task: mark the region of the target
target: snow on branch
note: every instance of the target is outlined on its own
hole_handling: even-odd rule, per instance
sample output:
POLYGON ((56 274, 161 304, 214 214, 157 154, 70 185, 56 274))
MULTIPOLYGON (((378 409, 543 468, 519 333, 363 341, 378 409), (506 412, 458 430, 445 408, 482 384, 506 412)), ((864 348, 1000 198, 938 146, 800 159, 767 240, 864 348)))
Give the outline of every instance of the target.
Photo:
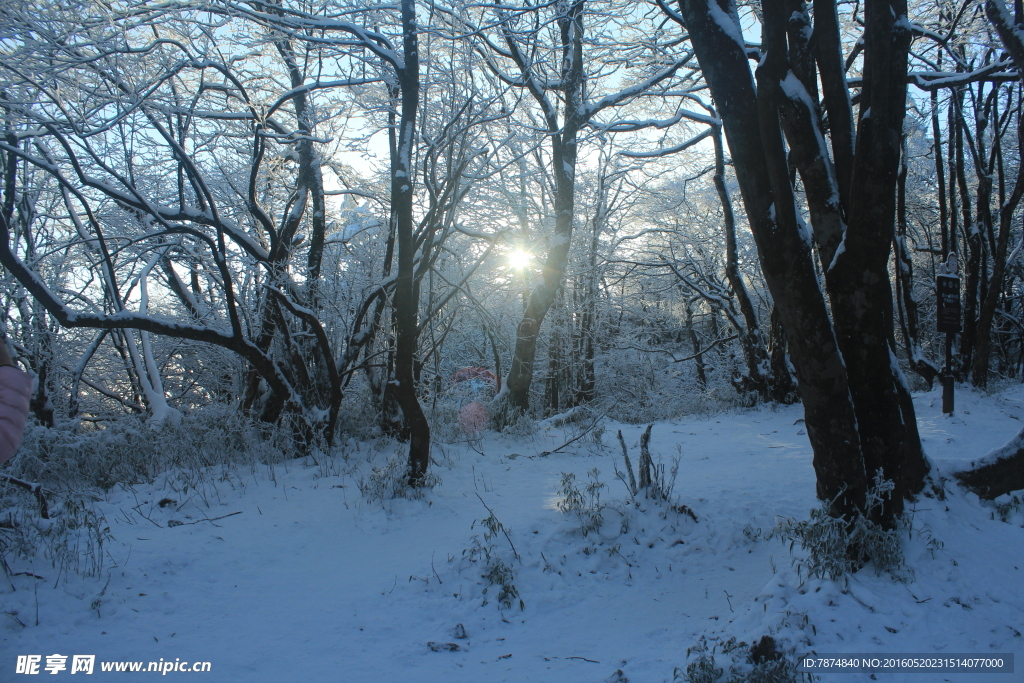
MULTIPOLYGON (((1015 65, 1009 60, 1001 60, 966 73, 925 71, 908 73, 908 83, 922 90, 935 90, 947 88, 954 88, 978 82, 989 82, 993 83, 1012 82, 1020 80, 1021 74, 1016 71, 1007 69, 1015 65)), ((858 79, 851 79, 851 88, 854 84, 853 81, 858 79)))
POLYGON ((715 126, 721 125, 721 120, 715 117, 702 114, 684 109, 680 109, 671 119, 619 120, 608 124, 591 122, 590 126, 604 132, 627 132, 653 128, 662 129, 672 127, 684 119, 715 126))
POLYGON ((698 135, 678 145, 649 152, 635 152, 625 151, 619 152, 619 155, 631 158, 649 158, 667 156, 681 152, 691 147, 709 137, 713 134, 713 128, 709 128, 698 135))
POLYGON ((1005 48, 1011 55, 1018 70, 1024 71, 1024 27, 1015 22, 1009 11, 1001 0, 987 0, 985 7, 987 15, 1005 48))
MULTIPOLYGON (((249 3, 224 2, 223 6, 232 14, 249 18, 256 22, 269 28, 289 32, 305 42, 324 42, 337 45, 337 39, 317 39, 316 32, 325 32, 338 31, 351 35, 356 39, 352 46, 365 48, 397 69, 405 69, 404 58, 400 50, 396 50, 386 35, 365 28, 349 21, 315 15, 291 8, 286 8, 278 4, 255 0, 249 3)), ((380 5, 375 7, 360 8, 362 12, 369 12, 373 9, 385 9, 398 12, 399 5, 380 5)))
MULTIPOLYGON (((928 91, 954 88, 978 82, 1000 83, 1007 82, 1014 82, 1020 80, 1021 74, 1013 70, 1014 64, 1011 60, 1003 59, 967 72, 914 71, 907 73, 907 83, 923 90, 928 91)), ((858 89, 863 87, 863 77, 852 77, 847 79, 850 89, 858 89)))
POLYGON ((661 82, 672 77, 678 70, 690 62, 693 57, 693 52, 688 52, 679 59, 669 66, 645 79, 616 93, 606 96, 594 103, 583 105, 584 109, 581 118, 587 120, 603 109, 620 104, 628 100, 635 98, 648 91, 661 82))

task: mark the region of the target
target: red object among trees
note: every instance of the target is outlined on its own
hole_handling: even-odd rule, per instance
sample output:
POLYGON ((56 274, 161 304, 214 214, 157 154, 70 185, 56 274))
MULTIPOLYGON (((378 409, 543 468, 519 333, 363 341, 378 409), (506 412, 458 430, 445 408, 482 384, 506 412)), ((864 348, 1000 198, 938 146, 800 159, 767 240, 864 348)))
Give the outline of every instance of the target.
POLYGON ((500 382, 495 373, 486 368, 478 367, 470 367, 457 370, 452 376, 452 383, 457 384, 473 380, 481 380, 494 386, 500 390, 500 382))

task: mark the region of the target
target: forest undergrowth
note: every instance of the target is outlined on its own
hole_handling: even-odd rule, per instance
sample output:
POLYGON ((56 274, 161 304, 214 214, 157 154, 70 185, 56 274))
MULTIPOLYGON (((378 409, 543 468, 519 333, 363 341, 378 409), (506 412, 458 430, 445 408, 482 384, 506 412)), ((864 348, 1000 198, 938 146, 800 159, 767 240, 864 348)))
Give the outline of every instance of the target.
MULTIPOLYGON (((279 426, 270 428, 230 407, 216 404, 184 413, 177 419, 154 424, 141 417, 128 416, 101 422, 67 421, 50 428, 34 425, 27 429, 18 455, 4 471, 5 476, 36 485, 47 509, 42 509, 31 492, 8 481, 0 481, 0 557, 6 569, 40 554, 62 577, 73 572, 88 577, 101 577, 111 558, 105 556, 105 544, 111 539, 109 523, 97 506, 113 489, 159 484, 177 509, 189 504, 208 509, 220 496, 221 487, 236 488, 247 476, 274 479, 274 465, 298 459, 325 474, 354 473, 366 502, 421 495, 409 489, 405 480, 406 460, 397 453, 380 463, 362 454, 387 450, 393 442, 374 421, 369 404, 358 398, 346 401, 347 432, 329 452, 296 444, 291 431, 279 426)), ((672 390, 680 380, 676 373, 657 371, 639 354, 632 364, 626 361, 606 379, 609 391, 630 399, 605 400, 544 420, 525 413, 503 426, 502 435, 514 439, 531 439, 541 427, 565 426, 568 444, 601 442, 606 418, 631 423, 693 413, 705 415, 736 409, 741 404, 723 379, 719 388, 685 392, 672 390)), ((479 441, 459 424, 459 410, 467 398, 444 396, 427 404, 435 443, 434 463, 446 465, 445 444, 470 444, 479 441)), ((441 479, 433 472, 423 488, 428 489, 441 479)), ((147 516, 140 507, 125 514, 147 516)))

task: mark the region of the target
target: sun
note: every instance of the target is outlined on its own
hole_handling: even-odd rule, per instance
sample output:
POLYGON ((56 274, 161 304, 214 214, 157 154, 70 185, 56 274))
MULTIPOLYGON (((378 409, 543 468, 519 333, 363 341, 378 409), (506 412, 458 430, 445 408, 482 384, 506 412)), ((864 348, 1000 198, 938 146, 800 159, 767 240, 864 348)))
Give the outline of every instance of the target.
POLYGON ((530 252, 520 249, 516 249, 508 255, 508 262, 511 267, 518 270, 524 270, 530 266, 534 256, 530 252))

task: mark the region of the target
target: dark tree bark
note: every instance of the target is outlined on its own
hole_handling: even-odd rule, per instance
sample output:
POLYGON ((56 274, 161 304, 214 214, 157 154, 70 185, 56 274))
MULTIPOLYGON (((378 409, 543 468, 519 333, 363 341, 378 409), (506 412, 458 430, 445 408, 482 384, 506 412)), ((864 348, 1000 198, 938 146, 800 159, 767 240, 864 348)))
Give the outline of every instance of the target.
POLYGON ((769 346, 771 373, 770 397, 772 401, 786 404, 790 404, 797 400, 797 385, 789 368, 786 338, 777 309, 773 305, 770 316, 770 323, 769 346))
MULTIPOLYGON (((995 165, 994 153, 986 152, 986 129, 990 122, 986 120, 994 113, 990 110, 995 103, 994 91, 980 102, 982 84, 979 84, 979 91, 973 98, 975 105, 975 129, 973 137, 965 125, 964 132, 977 178, 976 189, 976 216, 970 232, 971 256, 977 264, 968 288, 969 296, 965 306, 965 316, 969 316, 972 322, 968 356, 965 357, 965 372, 970 372, 972 383, 983 388, 987 382, 987 358, 983 363, 986 371, 981 378, 975 372, 980 346, 984 345, 987 356, 990 319, 987 327, 982 327, 984 302, 988 295, 990 281, 990 262, 993 271, 998 268, 999 257, 996 251, 995 237, 991 207, 995 165)), ((998 142, 998 123, 991 121, 995 138, 998 142)))
POLYGON ((1004 47, 1010 54, 1018 70, 1024 74, 1024 38, 1019 31, 1022 27, 1021 22, 1020 9, 1017 10, 1016 20, 1010 14, 1002 0, 986 0, 985 8, 987 16, 995 29, 1004 47))
POLYGON ((861 115, 857 135, 844 251, 836 256, 828 277, 835 325, 849 373, 864 457, 869 476, 879 470, 896 485, 890 513, 901 513, 903 499, 921 490, 928 468, 918 439, 912 402, 899 399, 905 389, 892 346, 892 293, 887 268, 894 231, 896 187, 905 112, 907 59, 911 37, 905 0, 890 0, 865 4, 864 77, 861 98, 861 115))
POLYGON ((862 116, 856 142, 845 122, 852 119, 839 43, 835 4, 827 0, 815 2, 817 58, 831 125, 834 171, 822 144, 821 113, 816 111, 813 64, 803 30, 787 31, 792 17, 808 20, 802 3, 789 0, 765 0, 761 64, 757 67, 757 89, 752 82, 734 5, 728 0, 680 0, 681 15, 721 116, 765 277, 786 333, 804 407, 820 497, 837 501, 832 511, 838 515, 863 508, 869 476, 878 468, 897 485, 900 494, 883 513, 884 520, 901 511, 903 497, 920 490, 928 468, 920 449, 913 409, 900 392, 902 379, 893 357, 891 291, 886 268, 894 232, 895 192, 906 91, 906 67, 910 36, 905 27, 906 6, 898 0, 866 4, 865 66, 862 110, 871 114, 862 116), (806 190, 814 224, 811 238, 802 224, 789 175, 782 130, 786 131, 806 190), (812 238, 825 271, 833 318, 816 280, 812 251, 812 238))
POLYGON ((394 395, 402 410, 410 435, 408 482, 412 487, 423 483, 429 465, 430 447, 430 427, 417 396, 414 365, 418 344, 418 316, 419 300, 414 274, 416 247, 414 233, 413 204, 413 174, 412 153, 416 132, 416 121, 419 103, 419 76, 418 27, 416 23, 414 0, 401 0, 404 63, 396 67, 400 90, 400 116, 397 154, 392 158, 391 200, 396 230, 398 265, 393 306, 396 330, 394 395))
MULTIPOLYGON (((980 304, 976 328, 976 344, 971 372, 972 383, 978 387, 987 387, 992 342, 993 326, 996 310, 1004 292, 1004 280, 1006 273, 1006 260, 1014 214, 1024 195, 1024 164, 1020 164, 1011 195, 1004 200, 999 209, 999 229, 991 259, 992 264, 985 295, 980 304)), ((1003 181, 1001 164, 998 172, 1001 186, 1003 181)), ((1020 143, 1021 132, 1018 124, 1018 146, 1020 143)))
POLYGON ((963 303, 963 327, 960 337, 960 375, 970 371, 975 346, 978 297, 982 275, 982 254, 984 247, 981 234, 972 221, 972 202, 967 179, 964 149, 967 131, 963 116, 964 87, 952 91, 950 109, 951 151, 952 156, 951 171, 955 179, 955 191, 952 183, 950 193, 954 198, 952 213, 958 205, 960 209, 958 216, 951 213, 951 230, 958 229, 961 234, 957 239, 962 238, 964 247, 958 251, 966 255, 963 303))
POLYGON ((808 435, 813 447, 818 497, 835 501, 834 513, 849 513, 863 505, 867 481, 849 384, 823 297, 816 280, 810 244, 799 225, 778 120, 778 101, 769 101, 771 86, 757 94, 748 66, 745 46, 737 40, 740 25, 731 2, 680 0, 680 10, 705 78, 718 105, 740 188, 768 287, 775 301, 788 338, 805 410, 808 435))
MULTIPOLYGON (((951 246, 946 193, 946 180, 943 159, 942 138, 939 117, 938 91, 934 90, 930 92, 931 110, 931 117, 933 145, 933 152, 935 164, 939 210, 941 245, 941 255, 943 259, 948 255, 951 246)), ((942 63, 941 52, 938 61, 940 68, 942 63)))

